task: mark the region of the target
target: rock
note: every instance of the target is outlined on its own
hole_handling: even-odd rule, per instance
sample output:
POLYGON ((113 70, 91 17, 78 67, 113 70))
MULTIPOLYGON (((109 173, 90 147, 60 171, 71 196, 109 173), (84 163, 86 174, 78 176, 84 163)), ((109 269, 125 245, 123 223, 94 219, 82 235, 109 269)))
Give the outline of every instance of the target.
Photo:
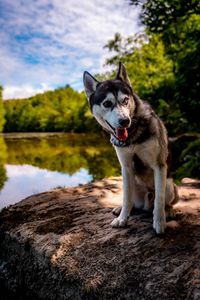
POLYGON ((120 204, 122 192, 121 178, 113 178, 74 188, 60 189, 32 196, 0 212, 0 271, 1 299, 57 299, 147 299, 199 299, 200 291, 200 254, 199 250, 200 242, 200 197, 199 180, 186 180, 178 187, 181 200, 176 206, 176 214, 175 219, 169 222, 166 233, 163 237, 156 236, 152 228, 152 216, 146 213, 135 211, 126 228, 114 229, 110 225, 113 218, 112 209, 120 204))

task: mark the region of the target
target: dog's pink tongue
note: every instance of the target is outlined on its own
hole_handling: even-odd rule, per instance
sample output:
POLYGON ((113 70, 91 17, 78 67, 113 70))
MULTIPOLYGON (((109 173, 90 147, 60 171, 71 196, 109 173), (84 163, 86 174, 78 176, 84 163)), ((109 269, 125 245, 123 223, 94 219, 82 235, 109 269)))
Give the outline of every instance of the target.
POLYGON ((128 132, 126 128, 122 129, 118 129, 116 130, 116 134, 117 138, 121 141, 125 141, 126 140, 128 136, 128 132))

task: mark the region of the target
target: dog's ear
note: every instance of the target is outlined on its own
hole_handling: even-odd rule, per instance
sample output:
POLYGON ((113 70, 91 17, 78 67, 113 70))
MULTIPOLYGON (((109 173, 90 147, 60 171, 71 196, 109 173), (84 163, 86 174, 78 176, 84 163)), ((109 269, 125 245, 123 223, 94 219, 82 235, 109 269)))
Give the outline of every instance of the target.
POLYGON ((91 95, 95 92, 98 82, 99 83, 91 74, 86 71, 85 71, 83 75, 83 81, 86 94, 88 98, 89 99, 91 95))
POLYGON ((119 66, 118 71, 116 78, 117 79, 118 79, 125 82, 130 86, 131 86, 130 80, 127 73, 126 69, 122 62, 119 62, 119 66))

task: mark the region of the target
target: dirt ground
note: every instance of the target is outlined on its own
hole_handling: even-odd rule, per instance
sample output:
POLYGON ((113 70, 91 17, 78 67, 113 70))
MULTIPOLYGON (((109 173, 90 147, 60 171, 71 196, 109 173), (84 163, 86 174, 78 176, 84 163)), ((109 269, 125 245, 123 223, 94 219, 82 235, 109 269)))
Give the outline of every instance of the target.
POLYGON ((196 300, 200 299, 200 181, 185 178, 179 188, 180 202, 175 206, 176 214, 174 219, 168 221, 165 235, 161 237, 156 236, 152 228, 152 215, 139 211, 133 213, 126 228, 120 229, 111 228, 110 224, 113 218, 112 209, 120 204, 122 195, 121 178, 112 178, 74 188, 55 190, 30 197, 15 205, 1 211, 0 216, 0 282, 4 292, 1 292, 1 299, 94 299, 146 299, 150 300, 169 299, 192 299, 196 300))

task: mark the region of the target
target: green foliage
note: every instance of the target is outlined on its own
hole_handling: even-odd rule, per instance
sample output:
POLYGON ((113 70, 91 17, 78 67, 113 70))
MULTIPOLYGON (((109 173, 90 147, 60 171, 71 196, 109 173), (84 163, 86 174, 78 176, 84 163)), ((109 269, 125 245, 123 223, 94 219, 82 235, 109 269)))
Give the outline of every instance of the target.
POLYGON ((181 165, 177 171, 176 173, 176 177, 179 178, 185 177, 199 178, 200 176, 200 150, 199 152, 200 146, 200 139, 197 139, 196 141, 189 143, 189 144, 182 152, 180 156, 181 165))
MULTIPOLYGON (((189 131, 198 131, 200 124, 198 113, 200 106, 199 96, 200 92, 200 72, 199 74, 200 58, 199 52, 200 46, 200 2, 197 0, 191 0, 187 1, 177 0, 173 1, 169 0, 148 0, 144 1, 134 0, 129 1, 135 5, 141 5, 141 13, 140 17, 141 21, 146 27, 148 34, 159 34, 163 42, 166 54, 173 63, 173 71, 174 75, 173 86, 173 98, 177 108, 178 112, 177 118, 181 118, 184 124, 182 124, 178 132, 189 131)), ((177 126, 176 122, 174 125, 177 126)))
POLYGON ((148 101, 154 108, 158 114, 164 121, 168 129, 169 135, 175 135, 183 130, 185 125, 186 121, 175 100, 174 93, 175 88, 174 83, 173 61, 165 54, 165 49, 160 35, 155 35, 149 36, 145 33, 144 33, 124 39, 117 33, 112 41, 111 39, 106 46, 111 51, 117 51, 114 56, 107 60, 106 64, 118 66, 119 61, 124 62, 132 85, 136 93, 143 99, 148 101))
POLYGON ((91 116, 86 98, 84 93, 79 93, 75 91, 70 87, 56 89, 55 91, 50 91, 35 96, 28 99, 18 100, 10 100, 4 101, 4 105, 6 114, 5 115, 6 122, 4 130, 6 132, 42 132, 55 131, 74 132, 97 131, 95 122, 91 116))
POLYGON ((125 63, 128 74, 135 91, 140 94, 140 97, 144 98, 151 101, 151 97, 160 86, 163 82, 167 82, 173 80, 173 68, 172 61, 167 58, 164 54, 164 47, 160 37, 155 35, 151 37, 149 37, 144 33, 131 38, 131 37, 124 39, 118 34, 116 34, 113 40, 109 41, 105 47, 109 48, 110 51, 116 51, 117 53, 115 56, 107 60, 107 64, 116 65, 121 61, 125 63))
POLYGON ((2 90, 3 90, 1 86, 0 87, 0 132, 2 132, 5 120, 4 117, 3 100, 2 102, 2 90))
MULTIPOLYGON (((149 28, 151 32, 162 32, 170 27, 171 24, 173 23, 177 24, 180 20, 182 22, 187 20, 192 14, 199 14, 200 10, 200 4, 198 0, 189 0, 185 1, 179 0, 172 0, 174 1, 168 0, 130 0, 130 4, 134 5, 138 5, 141 7, 141 11, 140 18, 141 22, 149 28)), ((173 29, 176 30, 176 28, 173 29)))

